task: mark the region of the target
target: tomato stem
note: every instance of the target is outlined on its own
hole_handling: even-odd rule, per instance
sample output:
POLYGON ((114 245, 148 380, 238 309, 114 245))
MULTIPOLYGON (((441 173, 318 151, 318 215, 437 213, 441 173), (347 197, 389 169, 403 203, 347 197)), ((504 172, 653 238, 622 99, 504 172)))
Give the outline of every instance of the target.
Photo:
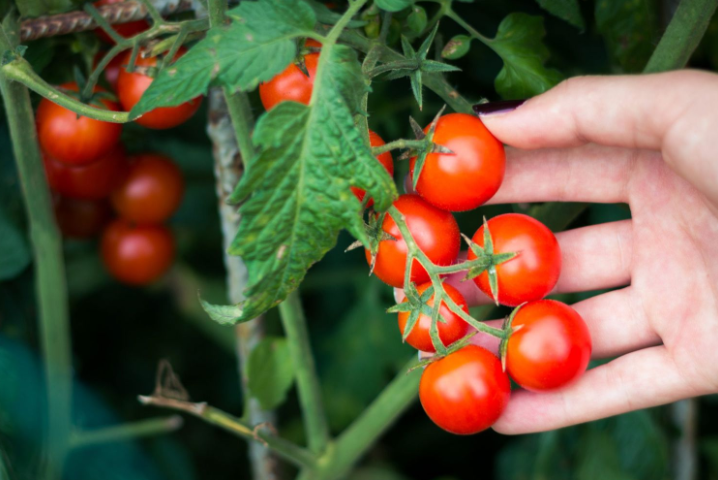
POLYGON ((178 415, 174 415, 167 417, 153 418, 119 425, 91 430, 79 431, 73 432, 71 439, 71 445, 73 449, 94 445, 131 440, 136 438, 159 435, 173 432, 181 428, 183 421, 182 417, 178 415))
MULTIPOLYGON (((71 426, 72 390, 72 360, 68 306, 62 243, 53 213, 50 194, 38 142, 30 96, 27 88, 14 80, 13 62, 0 69, 0 87, 12 141, 13 151, 28 217, 34 258, 35 280, 38 298, 41 342, 45 366, 45 377, 47 401, 46 459, 42 479, 55 480, 61 477, 65 458, 68 451, 71 426)), ((0 51, 11 50, 16 46, 9 42, 10 37, 0 26, 0 51)))
POLYGON ((380 146, 376 147, 372 147, 372 154, 376 156, 381 154, 392 150, 403 149, 418 149, 424 147, 426 143, 424 140, 398 139, 380 146))

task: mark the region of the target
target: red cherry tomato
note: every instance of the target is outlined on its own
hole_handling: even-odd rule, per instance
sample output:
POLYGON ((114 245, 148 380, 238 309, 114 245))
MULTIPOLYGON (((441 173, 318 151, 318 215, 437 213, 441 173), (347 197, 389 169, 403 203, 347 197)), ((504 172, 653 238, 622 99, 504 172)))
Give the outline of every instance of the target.
MULTIPOLYGON (((117 83, 124 55, 120 54, 115 56, 104 69, 104 75, 105 79, 113 90, 117 91, 117 83)), ((95 56, 93 62, 93 66, 96 67, 105 55, 108 52, 100 51, 95 56)))
POLYGON ((420 401, 429 418, 437 425, 448 432, 460 435, 471 435, 487 429, 497 421, 505 409, 510 397, 510 382, 508 376, 502 370, 501 363, 498 358, 486 349, 473 345, 469 345, 427 366, 422 375, 419 388, 420 401))
MULTIPOLYGON (((393 175, 394 169, 392 156, 390 152, 385 152, 376 157, 390 175, 393 175)), ((385 143, 379 135, 370 130, 369 132, 370 146, 375 147, 385 145, 385 143)), ((364 200, 365 191, 357 187, 351 187, 351 190, 360 202, 364 200)), ((366 206, 369 207, 373 205, 373 199, 369 199, 366 206)))
POLYGON ((111 196, 112 205, 121 217, 139 224, 151 224, 160 223, 169 218, 180 206, 184 190, 184 182, 181 171, 171 159, 161 154, 148 153, 134 156, 129 160, 129 170, 123 181, 114 191, 111 196))
POLYGON ((322 44, 314 39, 309 38, 305 40, 304 46, 307 48, 322 48, 322 44))
POLYGON ((81 200, 58 196, 54 201, 54 206, 55 216, 60 230, 65 237, 81 239, 85 239, 93 237, 99 234, 107 223, 111 220, 112 212, 108 202, 104 200, 81 200))
MULTIPOLYGON (((488 221, 489 230, 493 240, 494 253, 518 252, 517 256, 496 267, 498 283, 498 302, 504 305, 515 306, 527 301, 539 300, 549 294, 556 284, 561 270, 561 254, 560 247, 553 233, 542 223, 526 215, 511 213, 498 216, 488 221)), ((492 297, 487 271, 472 279, 482 291, 492 297)), ((473 235, 472 241, 483 247, 484 226, 473 235)), ((467 259, 472 260, 477 257, 470 249, 467 259)))
POLYGON ((162 225, 136 226, 123 219, 116 219, 104 231, 101 242, 101 253, 104 265, 112 276, 121 282, 133 285, 142 285, 149 284, 163 275, 169 268, 173 262, 175 251, 174 239, 169 229, 162 225))
MULTIPOLYGON (((433 138, 434 143, 449 148, 454 153, 432 153, 427 156, 416 187, 417 192, 428 202, 437 207, 451 211, 464 211, 474 209, 486 202, 497 192, 504 178, 505 166, 505 154, 503 145, 488 131, 479 118, 469 114, 455 113, 442 116, 437 123, 433 138)), ((416 156, 410 160, 410 171, 413 179, 416 156)), ((428 134, 429 126, 424 131, 428 134)))
POLYGON ((95 162, 85 165, 71 166, 53 159, 45 154, 43 159, 49 184, 52 190, 64 196, 79 199, 100 199, 108 197, 114 188, 122 181, 127 169, 124 147, 119 144, 108 153, 95 162))
POLYGON ((294 63, 290 64, 285 70, 267 82, 259 84, 259 89, 260 97, 263 105, 267 111, 282 101, 293 101, 307 105, 310 101, 319 57, 319 53, 310 53, 305 56, 304 61, 309 77, 294 63))
MULTIPOLYGON (((459 254, 460 242, 460 234, 458 225, 451 213, 437 208, 425 202, 417 195, 402 195, 394 202, 394 206, 403 214, 408 227, 418 246, 435 265, 451 265, 459 254)), ((407 259, 407 247, 399 229, 391 216, 387 214, 382 222, 382 229, 397 240, 387 239, 380 242, 375 264, 374 272, 378 278, 389 285, 400 288, 404 285, 404 272, 407 259)), ((411 282, 419 284, 429 281, 428 272, 416 261, 411 270, 411 282)), ((371 252, 365 250, 367 261, 371 265, 371 252)))
MULTIPOLYGON (((468 333, 470 326, 458 315, 452 312, 443 301, 440 310, 440 314, 447 323, 437 322, 439 337, 446 347, 462 338, 468 333)), ((431 317, 421 313, 413 329, 406 339, 407 343, 419 350, 427 352, 436 352, 432 341, 430 332, 431 326, 431 317)), ((468 315, 468 307, 464 298, 458 290, 450 285, 444 283, 444 288, 449 297, 468 315)), ((400 331, 403 336, 410 312, 398 312, 398 323, 400 331)), ((429 282, 416 287, 420 295, 433 284, 429 282)), ((435 294, 427 303, 430 307, 434 306, 435 294)))
MULTIPOLYGON (((149 29, 150 25, 145 19, 125 23, 113 25, 113 29, 123 37, 126 38, 132 37, 149 29)), ((109 35, 103 30, 100 27, 94 30, 96 35, 101 41, 112 44, 115 43, 109 35)), ((114 4, 125 0, 99 0, 93 3, 96 8, 99 7, 114 4)))
MULTIPOLYGON (((97 160, 109 152, 119 141, 122 129, 122 124, 101 121, 81 116, 44 98, 43 97, 38 107, 36 114, 37 131, 40 144, 45 153, 57 160, 70 165, 83 165, 97 160)), ((101 102, 108 110, 119 111, 119 106, 115 103, 103 98, 101 102)), ((78 88, 75 82, 60 85, 62 89, 77 92, 78 88)), ((103 90, 96 87, 95 92, 103 90)))
MULTIPOLYGON (((134 121, 138 124, 153 129, 168 129, 179 125, 191 118, 201 105, 202 97, 198 97, 174 107, 159 107, 144 114, 134 121)), ((130 73, 123 67, 120 71, 117 82, 117 92, 121 105, 126 111, 130 111, 138 102, 153 81, 151 77, 137 71, 130 73)), ((142 58, 139 54, 135 66, 142 68, 157 67, 157 57, 142 58)), ((122 66, 130 63, 131 52, 127 52, 122 58, 122 66)), ((187 50, 181 47, 173 59, 175 60, 185 54, 187 50)))
POLYGON ((589 331, 581 316, 572 308, 565 304, 554 300, 542 300, 529 303, 520 308, 512 323, 512 327, 515 331, 508 340, 506 359, 506 369, 509 374, 519 385, 528 390, 540 392, 554 390, 567 386, 579 378, 585 371, 591 356, 592 344, 589 331))

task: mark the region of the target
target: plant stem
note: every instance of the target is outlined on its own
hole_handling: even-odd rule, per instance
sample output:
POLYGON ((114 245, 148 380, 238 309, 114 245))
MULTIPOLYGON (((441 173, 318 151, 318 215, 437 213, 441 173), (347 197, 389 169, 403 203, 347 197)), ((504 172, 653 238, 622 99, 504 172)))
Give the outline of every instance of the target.
POLYGON ((321 395, 321 390, 316 370, 305 319, 298 292, 295 289, 279 307, 281 319, 289 345, 293 364, 295 365, 297 386, 310 450, 316 453, 323 453, 327 447, 330 439, 329 432, 321 395))
POLYGON ((331 454, 331 458, 326 467, 320 467, 317 477, 311 476, 312 480, 331 480, 341 478, 348 473, 352 467, 369 449, 382 434, 389 429, 396 420, 416 399, 418 387, 421 376, 419 369, 407 373, 407 370, 417 363, 414 358, 399 370, 400 371, 382 392, 362 414, 359 418, 350 425, 335 442, 335 447, 331 454))
POLYGON ((682 0, 678 6, 663 36, 644 69, 644 73, 653 73, 678 69, 685 67, 692 54, 700 42, 706 31, 718 4, 718 0, 682 0))
POLYGON ((381 154, 392 150, 401 149, 420 148, 426 145, 426 140, 419 140, 399 139, 377 147, 372 147, 372 154, 376 156, 381 154))
POLYGON ((226 16, 227 0, 208 0, 208 13, 210 20, 210 27, 213 28, 221 26, 226 21, 226 16))
MULTIPOLYGON (((230 205, 226 201, 241 178, 242 172, 242 158, 238 150, 237 139, 229 114, 224 92, 218 88, 212 88, 209 93, 209 111, 208 134, 213 144, 218 203, 224 243, 224 258, 227 275, 227 297, 231 303, 240 303, 244 298, 243 293, 247 283, 247 269, 240 257, 227 255, 227 250, 239 228, 240 218, 237 207, 230 205)), ((251 398, 247 389, 248 381, 244 367, 253 348, 264 336, 263 317, 235 326, 235 346, 240 384, 244 397, 244 418, 252 425, 277 422, 273 412, 263 410, 256 399, 251 398)), ((254 480, 260 480, 277 478, 278 467, 275 458, 262 443, 250 443, 249 454, 254 480)), ((240 118, 243 124, 251 121, 251 117, 242 114, 240 118)))
POLYGON ((483 35, 465 21, 464 21, 462 17, 458 15, 449 7, 444 11, 444 15, 449 18, 453 20, 469 33, 470 36, 476 39, 489 46, 493 40, 483 35))
POLYGON ((81 115, 86 117, 113 123, 125 123, 130 121, 129 112, 122 112, 100 109, 83 103, 67 95, 49 84, 33 71, 31 66, 23 59, 17 59, 0 69, 0 74, 6 78, 23 84, 27 87, 44 97, 59 105, 69 109, 81 115))
POLYGON ((148 419, 141 421, 87 431, 79 431, 72 434, 71 439, 71 447, 75 449, 87 446, 135 439, 141 437, 158 435, 173 432, 181 428, 184 419, 178 415, 174 415, 169 417, 148 419))
MULTIPOLYGON (((4 68, 0 72, 0 92, 3 98, 17 167, 29 221, 35 264, 35 279, 38 298, 41 341, 46 372, 47 416, 47 459, 44 480, 60 479, 68 446, 68 440, 71 428, 72 367, 67 297, 61 239, 55 222, 41 155, 37 141, 37 136, 29 92, 22 84, 11 81, 4 68)), ((12 49, 4 32, 0 29, 0 50, 12 49)))
POLYGON ((406 70, 408 69, 415 70, 420 67, 416 60, 400 60, 398 61, 384 64, 375 68, 368 72, 368 77, 373 78, 383 73, 394 70, 406 70))
POLYGON ((251 107, 247 96, 244 92, 238 91, 233 93, 228 89, 224 88, 224 94, 235 135, 237 144, 241 158, 246 161, 254 156, 254 147, 252 143, 251 136, 252 127, 254 122, 251 107))
POLYGON ((191 414, 207 422, 246 440, 254 440, 264 444, 278 455, 300 468, 313 468, 316 461, 315 457, 305 449, 272 433, 268 428, 264 428, 260 425, 253 427, 242 420, 214 407, 209 406, 205 403, 190 403, 168 398, 149 396, 139 396, 138 400, 144 405, 149 405, 177 410, 191 414))

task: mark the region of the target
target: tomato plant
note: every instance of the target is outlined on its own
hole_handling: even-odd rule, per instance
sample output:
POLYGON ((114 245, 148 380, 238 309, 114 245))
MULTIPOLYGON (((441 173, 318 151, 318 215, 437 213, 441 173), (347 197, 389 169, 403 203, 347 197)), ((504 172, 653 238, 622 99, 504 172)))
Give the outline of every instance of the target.
MULTIPOLYGON (((437 265, 449 265, 454 262, 459 252, 460 240, 458 225, 451 213, 438 209, 425 202, 417 195, 406 194, 399 197, 393 205, 404 217, 407 227, 421 250, 437 265)), ((380 241, 374 264, 374 274, 381 280, 391 286, 400 287, 404 285, 405 268, 407 260, 407 245, 395 221, 390 215, 385 215, 382 224, 382 230, 391 237, 380 241)), ((418 284, 429 281, 428 271, 415 261, 411 268, 411 281, 418 284)), ((367 249, 366 253, 367 263, 372 263, 372 253, 367 249)))
MULTIPOLYGON (((47 99, 43 99, 39 104, 36 115, 38 138, 43 151, 53 158, 69 165, 84 165, 97 160, 108 152, 118 143, 122 129, 122 124, 105 122, 81 116, 47 99)), ((104 109, 119 111, 119 105, 105 98, 99 100, 104 109)), ((60 88, 70 93, 79 91, 76 83, 72 82, 61 85, 60 88)), ((101 88, 96 88, 94 92, 101 92, 101 88)))
MULTIPOLYGON (((493 248, 496 253, 517 253, 515 257, 495 267, 496 271, 498 295, 497 301, 504 305, 515 306, 527 301, 538 300, 549 294, 556 284, 561 270, 561 250, 554 234, 542 223, 524 214, 504 214, 491 219, 487 223, 493 243, 493 248)), ((493 298, 488 271, 473 279, 477 286, 485 293, 493 298)), ((486 226, 481 226, 473 236, 472 241, 481 247, 484 247, 484 230, 486 226)), ((468 256, 469 261, 477 257, 471 249, 468 256)))
MULTIPOLYGON (((376 157, 390 175, 393 175, 394 170, 393 159, 390 152, 385 152, 376 157)), ((370 146, 375 147, 385 145, 385 143, 379 135, 370 130, 369 134, 370 146)), ((351 187, 351 190, 360 202, 363 200, 365 195, 365 191, 356 187, 351 187)), ((370 207, 374 204, 373 199, 369 199, 367 203, 367 207, 370 207)))
POLYGON ((101 244, 101 255, 104 264, 109 273, 119 281, 132 285, 146 285, 160 278, 169 268, 174 260, 175 252, 175 245, 173 235, 167 227, 156 225, 137 226, 124 219, 117 219, 107 226, 102 235, 101 244))
MULTIPOLYGON (((432 140, 436 144, 449 149, 454 153, 430 153, 426 158, 418 180, 413 177, 417 157, 411 158, 410 171, 417 191, 426 201, 439 208, 451 211, 462 211, 475 209, 491 198, 497 191, 503 180, 505 168, 505 155, 503 145, 491 134, 476 116, 460 113, 443 115, 436 124, 432 140)), ((423 132, 429 133, 429 126, 423 132)))
POLYGON ((146 153, 133 156, 129 160, 128 173, 113 192, 111 198, 112 205, 120 216, 126 219, 139 224, 153 224, 160 223, 168 219, 177 209, 180 205, 184 190, 184 182, 181 171, 171 159, 161 154, 146 153))
POLYGON ((114 188, 121 183, 127 171, 127 164, 124 147, 118 144, 111 151, 92 163, 78 166, 72 166, 54 159, 45 154, 44 163, 49 185, 53 191, 67 197, 81 199, 100 199, 108 197, 114 188))
POLYGON ((508 376, 503 372, 500 360, 486 349, 471 344, 429 365, 422 374, 419 390, 419 395, 423 408, 434 423, 448 432, 460 435, 470 435, 483 431, 495 423, 504 411, 510 398, 510 384, 508 376))
MULTIPOLYGON (((469 332, 469 325, 458 315, 452 312, 442 300, 439 313, 444 322, 437 322, 438 335, 442 343, 447 346, 464 337, 469 332)), ((406 338, 406 342, 418 350, 428 352, 435 352, 430 332, 432 320, 431 316, 421 313, 416 324, 406 338)), ((464 298, 457 289, 449 285, 444 285, 445 293, 468 315, 468 307, 464 298)), ((399 312, 398 317, 398 323, 401 334, 405 335, 405 329, 410 316, 409 312, 399 312)), ((418 293, 424 293, 432 284, 426 283, 417 287, 418 293)), ((432 308, 435 304, 434 294, 426 304, 432 308)))
MULTIPOLYGON (((129 111, 137 104, 144 93, 153 82, 153 78, 145 74, 141 70, 157 67, 158 57, 144 57, 140 54, 136 61, 136 65, 139 69, 131 72, 126 68, 121 68, 117 80, 117 95, 122 106, 125 110, 129 111)), ((176 106, 156 108, 136 119, 135 122, 145 127, 153 129, 167 129, 175 127, 185 122, 196 113, 202 102, 202 97, 196 97, 176 106)), ((122 58, 121 65, 129 65, 131 57, 131 52, 127 52, 122 58)), ((187 51, 183 48, 178 51, 173 60, 179 58, 187 51)))
MULTIPOLYGON (((111 60, 105 68, 103 74, 104 78, 113 90, 117 91, 117 83, 124 58, 124 55, 117 55, 111 60)), ((107 52, 103 51, 98 51, 93 60, 93 65, 96 67, 107 52)))
POLYGON ((312 94, 319 56, 319 53, 310 53, 303 57, 304 66, 306 73, 296 64, 291 64, 282 72, 267 82, 260 84, 259 89, 260 98, 265 109, 269 110, 275 107, 279 102, 288 101, 298 102, 304 104, 309 104, 312 94))
POLYGON ((519 308, 511 324, 514 331, 508 341, 506 355, 506 369, 510 376, 523 388, 537 392, 554 390, 567 386, 579 378, 586 369, 591 356, 592 344, 588 329, 584 321, 574 309, 563 303, 552 300, 533 301, 519 308))

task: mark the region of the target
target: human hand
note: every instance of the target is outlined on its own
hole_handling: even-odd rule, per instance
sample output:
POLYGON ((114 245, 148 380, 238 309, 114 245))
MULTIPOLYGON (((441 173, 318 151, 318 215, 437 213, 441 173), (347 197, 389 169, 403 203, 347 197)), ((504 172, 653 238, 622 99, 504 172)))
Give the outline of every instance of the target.
MULTIPOLYGON (((485 124, 497 138, 508 146, 506 179, 491 203, 559 201, 606 203, 626 202, 631 206, 632 220, 590 226, 556 234, 562 249, 563 270, 554 293, 625 287, 574 304, 588 325, 593 341, 593 358, 619 357, 587 372, 575 385, 553 393, 514 392, 506 411, 493 428, 501 433, 514 434, 549 430, 718 391, 718 185, 718 75, 685 71, 647 76, 574 78, 508 112, 481 116, 485 124)), ((447 280, 462 291, 470 304, 491 303, 471 282, 460 282, 463 273, 447 280)), ((497 340, 478 334, 475 342, 496 349, 497 340)))

